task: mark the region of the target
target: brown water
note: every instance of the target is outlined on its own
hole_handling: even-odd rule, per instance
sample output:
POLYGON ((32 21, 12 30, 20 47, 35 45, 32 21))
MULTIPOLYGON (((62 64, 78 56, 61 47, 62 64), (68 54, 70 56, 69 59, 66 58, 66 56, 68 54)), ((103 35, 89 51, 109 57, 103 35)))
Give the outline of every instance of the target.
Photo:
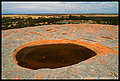
POLYGON ((80 62, 88 59, 96 55, 97 54, 93 51, 83 46, 77 45, 78 44, 66 43, 62 43, 60 44, 49 44, 39 45, 28 47, 26 47, 20 50, 16 55, 16 61, 19 63, 17 64, 23 67, 28 68, 29 68, 34 70, 42 68, 48 68, 52 69, 59 68, 72 65, 76 64, 80 62))

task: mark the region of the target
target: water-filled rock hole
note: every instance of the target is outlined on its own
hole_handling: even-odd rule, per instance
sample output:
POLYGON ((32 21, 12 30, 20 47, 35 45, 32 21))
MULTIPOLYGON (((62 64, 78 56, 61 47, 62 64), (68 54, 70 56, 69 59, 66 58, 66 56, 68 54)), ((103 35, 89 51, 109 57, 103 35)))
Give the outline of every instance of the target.
POLYGON ((15 56, 15 58, 17 62, 18 65, 23 67, 26 68, 32 69, 35 70, 43 68, 48 68, 52 69, 64 67, 73 65, 78 63, 82 61, 84 61, 96 55, 96 53, 90 49, 86 47, 80 45, 69 43, 60 43, 58 44, 49 44, 39 45, 29 46, 25 47, 18 52, 17 53, 15 56))

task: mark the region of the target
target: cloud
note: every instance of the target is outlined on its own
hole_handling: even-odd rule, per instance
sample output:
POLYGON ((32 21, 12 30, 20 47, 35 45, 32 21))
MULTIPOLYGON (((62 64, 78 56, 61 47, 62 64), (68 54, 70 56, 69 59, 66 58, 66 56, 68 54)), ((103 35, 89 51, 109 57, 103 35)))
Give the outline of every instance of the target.
POLYGON ((65 2, 67 1, 61 2, 51 2, 53 1, 49 2, 50 1, 46 2, 14 2, 10 1, 12 2, 2 2, 2 13, 9 13, 7 12, 14 13, 24 13, 22 14, 27 13, 46 13, 44 12, 48 13, 50 12, 57 13, 77 13, 75 12, 80 13, 118 13, 118 2, 65 2))

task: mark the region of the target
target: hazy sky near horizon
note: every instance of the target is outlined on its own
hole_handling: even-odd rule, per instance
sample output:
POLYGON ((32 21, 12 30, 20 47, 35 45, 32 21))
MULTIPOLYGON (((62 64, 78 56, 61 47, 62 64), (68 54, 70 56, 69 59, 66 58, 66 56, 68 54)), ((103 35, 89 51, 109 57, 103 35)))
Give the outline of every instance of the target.
POLYGON ((32 2, 34 1, 30 2, 17 2, 19 1, 15 2, 12 1, 8 2, 2 2, 2 14, 7 14, 11 13, 16 14, 28 14, 37 13, 35 14, 40 13, 118 13, 118 4, 120 3, 111 1, 107 2, 89 2, 91 1, 87 2, 88 1, 84 2, 68 2, 62 1, 46 2, 32 2))

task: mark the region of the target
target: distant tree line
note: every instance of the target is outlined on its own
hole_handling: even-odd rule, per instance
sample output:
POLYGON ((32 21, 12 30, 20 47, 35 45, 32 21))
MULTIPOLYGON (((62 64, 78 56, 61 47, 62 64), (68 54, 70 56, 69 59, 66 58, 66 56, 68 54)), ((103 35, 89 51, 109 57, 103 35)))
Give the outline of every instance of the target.
POLYGON ((73 21, 75 20, 79 20, 80 22, 78 23, 84 23, 83 21, 87 22, 85 23, 90 23, 90 24, 94 22, 94 24, 105 24, 114 25, 118 25, 119 23, 118 17, 93 17, 79 16, 74 16, 70 15, 68 16, 63 16, 58 18, 56 17, 48 17, 50 18, 39 17, 36 19, 31 18, 33 17, 24 18, 18 17, 20 18, 5 17, 2 18, 2 30, 17 28, 29 27, 34 26, 46 25, 55 24, 65 24, 65 22, 61 22, 59 21, 68 20, 73 20, 72 22, 68 22, 67 24, 74 24, 74 22, 76 25, 76 22, 73 21))

